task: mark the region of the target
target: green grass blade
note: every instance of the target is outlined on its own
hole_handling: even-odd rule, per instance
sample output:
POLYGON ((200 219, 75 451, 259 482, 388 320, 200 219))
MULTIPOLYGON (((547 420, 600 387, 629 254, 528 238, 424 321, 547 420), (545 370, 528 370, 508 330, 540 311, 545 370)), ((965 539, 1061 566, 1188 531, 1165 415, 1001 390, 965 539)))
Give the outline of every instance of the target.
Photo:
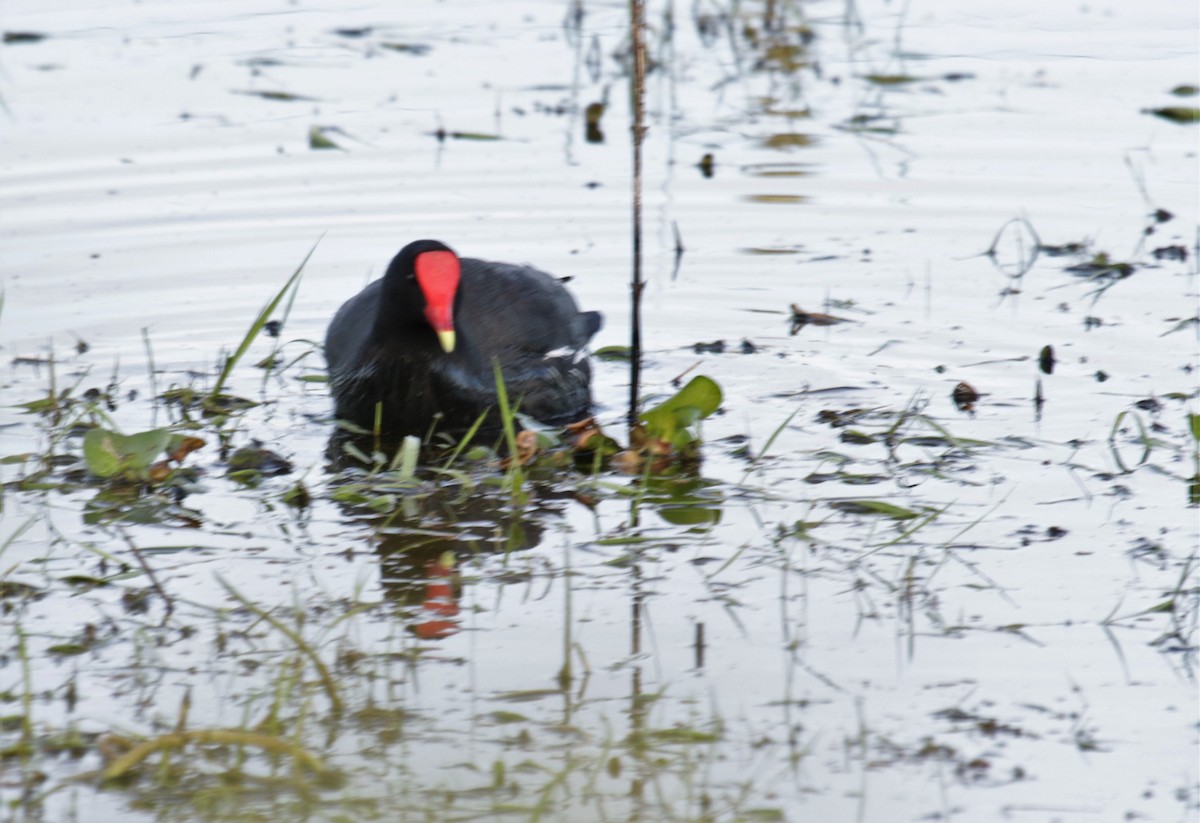
POLYGON ((493 365, 494 377, 496 385, 498 406, 505 438, 509 451, 509 489, 515 498, 519 497, 522 490, 524 475, 518 456, 514 423, 515 414, 509 403, 506 387, 498 360, 493 359, 493 365))
POLYGON ((288 292, 298 285, 298 281, 307 263, 319 244, 319 238, 281 289, 263 308, 255 319, 235 352, 227 358, 216 384, 210 395, 214 399, 219 396, 233 369, 244 355, 288 292))
POLYGON ((336 681, 329 669, 313 647, 294 630, 284 624, 255 603, 246 598, 231 584, 218 574, 216 580, 230 595, 258 617, 266 622, 290 640, 300 652, 310 660, 317 672, 331 705, 331 710, 339 716, 343 710, 344 704, 340 696, 336 681))
POLYGON ((444 463, 443 468, 448 470, 452 467, 460 455, 468 446, 474 438, 487 417, 489 412, 485 409, 458 442, 449 456, 444 463))

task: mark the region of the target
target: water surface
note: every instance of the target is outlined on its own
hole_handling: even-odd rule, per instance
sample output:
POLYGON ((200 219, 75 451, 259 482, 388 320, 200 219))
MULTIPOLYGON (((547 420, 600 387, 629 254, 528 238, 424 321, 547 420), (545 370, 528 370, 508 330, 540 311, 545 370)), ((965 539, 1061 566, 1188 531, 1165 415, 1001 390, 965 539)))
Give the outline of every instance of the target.
MULTIPOLYGON (((228 453, 215 438, 189 459, 203 474, 165 523, 97 516, 97 485, 4 489, 0 562, 5 626, 0 676, 5 716, 29 718, 35 751, 0 761, 6 820, 364 819, 1071 820, 1196 820, 1196 508, 1187 500, 1196 449, 1186 415, 1196 413, 1196 131, 1143 110, 1196 103, 1169 90, 1197 81, 1196 9, 1166 0, 1103 8, 1014 1, 989 10, 950 2, 789 4, 772 31, 760 3, 653 4, 646 179, 646 394, 660 394, 692 367, 724 386, 723 413, 706 422, 702 482, 658 488, 632 508, 629 477, 544 471, 526 510, 483 483, 464 496, 396 491, 396 519, 347 503, 324 455, 331 424, 318 350, 267 380, 252 366, 281 341, 289 357, 312 350, 332 312, 414 237, 440 237, 467 255, 530 263, 572 279, 580 304, 607 314, 597 346, 627 343, 630 181, 624 3, 238 3, 45 4, 17 1, 8 5, 4 30, 47 35, 0 48, 6 128, 0 159, 0 341, 5 353, 0 439, 5 484, 35 476, 42 453, 81 455, 80 443, 19 406, 55 390, 115 386, 112 424, 132 433, 180 419, 151 396, 172 385, 213 386, 217 364, 316 243, 280 341, 258 339, 228 388, 265 403, 226 427, 229 449, 258 440, 290 459, 295 471, 248 488, 226 477, 228 453), (290 760, 186 748, 169 770, 103 789, 87 774, 103 767, 104 735, 150 737, 177 728, 186 694, 186 729, 255 728, 298 742, 338 771, 339 781, 293 780, 290 760), (298 632, 336 674, 345 710, 338 716, 297 644, 234 598, 220 582, 298 632), (429 608, 444 550, 459 554, 458 615, 429 608), (1065 271, 1100 254, 1135 267, 1127 278, 1065 271), (851 321, 789 332, 790 305, 851 321), (583 107, 602 100, 604 143, 587 142, 583 107), (956 408, 950 393, 963 380, 983 394, 972 414, 956 408), (866 499, 919 514, 901 521, 862 509, 866 499), (297 511, 280 500, 299 480, 313 501, 297 511), (1029 254, 1037 243, 1083 245, 1077 255, 1029 254), (458 631, 431 639, 429 624, 446 618, 458 631), (1052 375, 1038 368, 1045 345, 1058 359, 1052 375), (313 127, 340 148, 310 149, 313 127), (1187 259, 1153 256, 1178 245, 1187 259), (721 339, 725 354, 694 350, 721 339)), ((620 362, 595 367, 600 421, 619 437, 629 376, 620 362)), ((17 721, 0 726, 5 749, 23 740, 17 721)))

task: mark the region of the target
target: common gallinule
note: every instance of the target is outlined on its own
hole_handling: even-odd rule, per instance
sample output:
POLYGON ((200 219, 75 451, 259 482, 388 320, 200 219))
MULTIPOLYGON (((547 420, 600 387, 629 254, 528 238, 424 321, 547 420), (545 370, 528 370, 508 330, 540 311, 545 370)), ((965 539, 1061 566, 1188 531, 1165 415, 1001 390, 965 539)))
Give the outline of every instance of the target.
MULTIPOLYGON (((510 402, 532 418, 555 426, 585 417, 590 407, 590 370, 585 347, 603 322, 599 312, 581 312, 559 279, 532 267, 458 257, 448 246, 436 240, 419 240, 404 247, 392 260, 383 278, 372 282, 339 309, 327 330, 325 351, 336 416, 369 429, 375 424, 377 404, 382 404, 382 430, 389 435, 424 435, 432 428, 458 434, 470 427, 482 412, 498 403, 492 362, 499 362, 510 402)), ((488 420, 494 428, 500 422, 494 412, 488 420)))

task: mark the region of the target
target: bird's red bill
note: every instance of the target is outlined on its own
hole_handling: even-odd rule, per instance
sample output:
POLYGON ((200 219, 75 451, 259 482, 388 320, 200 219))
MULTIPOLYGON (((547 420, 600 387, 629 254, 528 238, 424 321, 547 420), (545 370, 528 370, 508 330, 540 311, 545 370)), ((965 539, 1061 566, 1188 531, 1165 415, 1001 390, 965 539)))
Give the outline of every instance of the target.
POLYGON ((453 331, 453 305, 461 274, 459 259, 452 251, 428 251, 417 255, 414 265, 414 269, 417 281, 426 299, 425 316, 435 331, 444 332, 453 331))

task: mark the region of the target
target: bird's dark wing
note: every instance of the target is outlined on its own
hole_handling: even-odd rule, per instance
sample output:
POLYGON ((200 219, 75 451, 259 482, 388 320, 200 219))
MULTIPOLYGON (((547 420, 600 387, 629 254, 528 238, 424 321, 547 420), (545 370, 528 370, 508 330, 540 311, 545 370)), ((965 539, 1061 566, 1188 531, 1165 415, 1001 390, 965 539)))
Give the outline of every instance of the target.
POLYGON ((461 297, 456 313, 455 326, 470 336, 486 358, 499 357, 502 362, 514 357, 540 356, 562 349, 581 351, 600 326, 600 315, 595 312, 580 312, 573 298, 557 278, 532 267, 463 258, 461 297))

